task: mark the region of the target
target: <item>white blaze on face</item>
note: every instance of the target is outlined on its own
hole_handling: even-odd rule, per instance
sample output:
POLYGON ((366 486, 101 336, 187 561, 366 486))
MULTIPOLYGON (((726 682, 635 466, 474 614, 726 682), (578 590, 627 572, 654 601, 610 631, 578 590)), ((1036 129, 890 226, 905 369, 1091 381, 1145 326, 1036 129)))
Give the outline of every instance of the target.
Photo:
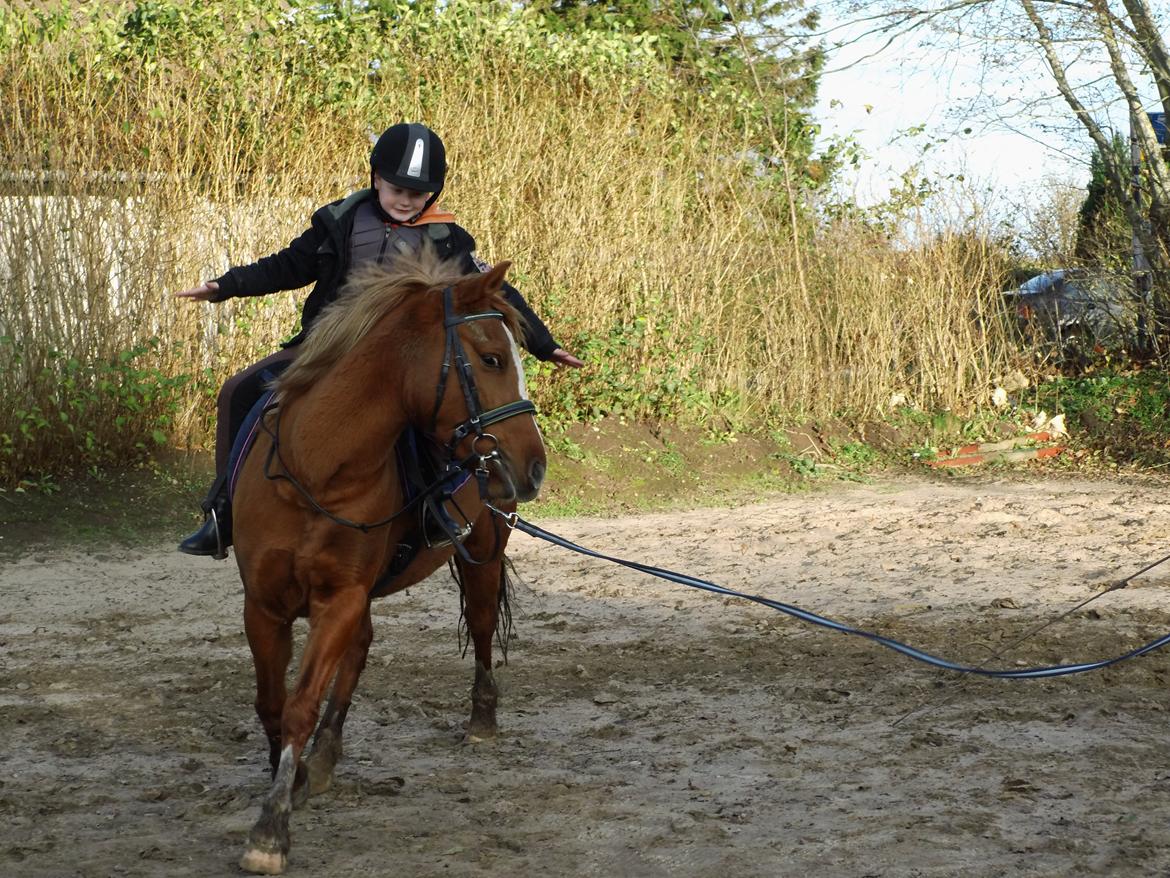
POLYGON ((510 330, 505 325, 504 330, 508 337, 513 358, 514 365, 518 376, 518 390, 521 399, 529 399, 528 393, 526 387, 525 375, 518 347, 514 338, 510 330))
MULTIPOLYGON (((505 326, 504 328, 509 340, 518 382, 518 390, 520 398, 527 400, 529 397, 526 385, 525 374, 518 347, 514 338, 509 329, 505 326)), ((535 415, 533 417, 534 423, 536 423, 535 415)), ((539 425, 537 424, 538 434, 539 432, 539 425)))

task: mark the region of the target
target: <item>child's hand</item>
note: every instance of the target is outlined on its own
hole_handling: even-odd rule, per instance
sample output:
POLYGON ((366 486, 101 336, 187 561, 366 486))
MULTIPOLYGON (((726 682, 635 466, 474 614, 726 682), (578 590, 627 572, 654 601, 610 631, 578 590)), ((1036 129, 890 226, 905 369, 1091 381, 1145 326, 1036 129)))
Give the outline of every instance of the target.
POLYGON ((207 281, 198 286, 175 293, 176 298, 188 299, 196 301, 208 301, 218 293, 219 285, 213 281, 207 281))
POLYGON ((561 348, 557 348, 551 354, 550 361, 559 367, 581 368, 585 365, 583 361, 561 348))

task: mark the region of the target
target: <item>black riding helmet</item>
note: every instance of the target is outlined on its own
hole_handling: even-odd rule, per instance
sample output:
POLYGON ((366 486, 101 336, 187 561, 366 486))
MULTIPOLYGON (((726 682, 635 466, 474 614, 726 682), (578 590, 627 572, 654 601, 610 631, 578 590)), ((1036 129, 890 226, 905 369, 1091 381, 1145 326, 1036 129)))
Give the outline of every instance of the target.
POLYGON ((426 204, 427 208, 436 201, 444 185, 446 170, 445 150, 441 139, 426 126, 418 123, 399 123, 388 128, 378 139, 371 153, 371 187, 375 173, 387 182, 404 188, 432 193, 426 204))

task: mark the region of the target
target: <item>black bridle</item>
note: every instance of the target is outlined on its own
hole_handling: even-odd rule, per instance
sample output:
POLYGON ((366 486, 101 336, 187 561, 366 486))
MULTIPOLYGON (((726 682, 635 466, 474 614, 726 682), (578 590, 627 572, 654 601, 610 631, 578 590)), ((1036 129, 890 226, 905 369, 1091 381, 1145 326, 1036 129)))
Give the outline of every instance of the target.
POLYGON ((430 434, 434 434, 437 429, 437 420, 445 394, 453 356, 455 369, 463 394, 468 417, 455 427, 451 438, 445 447, 447 458, 446 469, 451 473, 459 444, 474 432, 476 437, 472 443, 472 453, 454 468, 465 472, 469 464, 478 460, 474 473, 478 481, 481 500, 487 501, 487 463, 499 459, 498 441, 494 435, 484 431, 488 426, 521 414, 535 414, 537 408, 530 400, 521 399, 486 411, 482 409, 472 367, 458 332, 459 327, 470 322, 483 319, 506 319, 501 311, 488 311, 461 315, 454 313, 453 289, 449 286, 443 290, 443 305, 445 336, 445 348, 430 426, 430 434), (486 441, 488 446, 480 446, 486 441))
MULTIPOLYGON (((454 294, 451 286, 442 290, 445 339, 445 348, 430 426, 430 435, 435 432, 451 369, 454 365, 469 416, 454 428, 451 438, 444 447, 446 455, 442 474, 396 512, 374 522, 356 522, 335 514, 322 506, 291 472, 280 451, 279 434, 280 409, 277 403, 269 407, 277 410, 271 430, 263 416, 261 422, 271 441, 263 473, 268 480, 286 480, 299 492, 313 510, 339 525, 366 532, 388 525, 451 483, 459 473, 470 473, 476 477, 480 500, 486 503, 488 498, 489 463, 500 460, 498 439, 484 428, 515 416, 536 413, 536 407, 530 400, 522 399, 485 411, 481 404, 472 366, 458 332, 463 324, 482 319, 506 319, 503 312, 494 310, 467 314, 454 314, 454 294), (471 434, 475 434, 470 453, 460 460, 456 459, 458 447, 471 434), (270 472, 274 458, 279 463, 281 472, 270 472)), ((457 550, 463 547, 455 540, 457 550)))

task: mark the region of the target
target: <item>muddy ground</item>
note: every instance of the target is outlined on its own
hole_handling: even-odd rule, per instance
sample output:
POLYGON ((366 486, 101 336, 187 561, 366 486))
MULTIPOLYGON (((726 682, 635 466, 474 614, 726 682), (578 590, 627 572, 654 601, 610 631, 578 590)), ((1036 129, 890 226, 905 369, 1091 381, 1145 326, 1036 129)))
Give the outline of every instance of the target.
MULTIPOLYGON (((1170 652, 1164 650, 1108 670, 1042 681, 958 680, 865 641, 809 627, 757 605, 703 594, 515 536, 512 553, 525 585, 517 590, 509 663, 499 669, 501 738, 485 744, 461 743, 473 666, 457 649, 457 595, 445 575, 375 606, 376 639, 349 723, 335 787, 294 815, 290 875, 367 876, 986 876, 1149 875, 1170 873, 1170 652)), ((240 620, 241 590, 233 564, 181 556, 160 544, 88 554, 62 547, 25 554, 0 566, 0 874, 28 876, 231 876, 267 784, 266 747, 252 712, 251 664, 240 620)), ((1149 481, 898 480, 780 497, 753 506, 612 519, 539 522, 585 544, 823 612, 970 663, 1043 664, 1111 656, 1170 631, 1170 563, 994 657, 1023 633, 1168 551, 1168 485, 1149 481)))

